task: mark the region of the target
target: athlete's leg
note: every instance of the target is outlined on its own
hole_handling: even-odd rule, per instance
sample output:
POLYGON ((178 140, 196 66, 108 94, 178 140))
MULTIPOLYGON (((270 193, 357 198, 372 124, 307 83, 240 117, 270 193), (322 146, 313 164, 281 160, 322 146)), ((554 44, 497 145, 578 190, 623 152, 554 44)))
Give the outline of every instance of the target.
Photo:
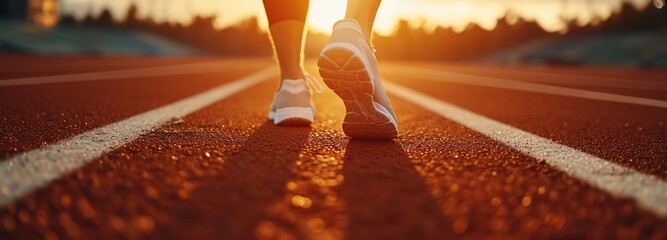
POLYGON ((288 79, 303 79, 302 61, 303 55, 302 50, 306 15, 308 10, 309 0, 263 0, 264 5, 269 24, 269 28, 272 42, 276 58, 280 67, 281 75, 281 80, 288 79))
POLYGON ((382 0, 348 0, 345 18, 355 19, 359 24, 365 37, 369 40, 371 36, 373 24, 375 20, 376 14, 382 0))
POLYGON ((383 87, 377 65, 377 61, 370 43, 373 22, 381 0, 348 0, 346 18, 337 22, 334 26, 330 40, 323 50, 318 60, 319 71, 325 82, 343 101, 346 107, 346 114, 342 128, 347 135, 356 138, 370 138, 381 139, 396 138, 398 134, 398 127, 395 114, 383 87))
POLYGON ((314 106, 311 96, 312 92, 307 83, 308 79, 304 75, 302 64, 303 56, 303 42, 305 23, 309 2, 308 0, 263 0, 269 24, 269 28, 276 59, 280 67, 281 77, 281 82, 269 111, 268 118, 273 121, 275 125, 308 125, 314 121, 314 106))

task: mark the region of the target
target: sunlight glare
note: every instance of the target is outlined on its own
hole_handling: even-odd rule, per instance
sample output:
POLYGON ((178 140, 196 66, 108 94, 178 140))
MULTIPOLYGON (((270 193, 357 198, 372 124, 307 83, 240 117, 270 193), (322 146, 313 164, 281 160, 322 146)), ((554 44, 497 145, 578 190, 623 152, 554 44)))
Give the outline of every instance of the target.
POLYGON ((345 14, 346 5, 346 1, 336 0, 311 0, 307 21, 312 29, 320 32, 331 33, 332 27, 335 22, 343 18, 345 14))

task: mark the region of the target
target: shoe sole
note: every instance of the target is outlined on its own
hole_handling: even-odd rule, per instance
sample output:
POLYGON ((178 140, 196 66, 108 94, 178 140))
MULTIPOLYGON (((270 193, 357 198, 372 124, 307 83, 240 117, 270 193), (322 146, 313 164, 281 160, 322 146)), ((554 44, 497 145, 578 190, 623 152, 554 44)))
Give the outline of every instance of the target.
POLYGON ((374 92, 374 88, 368 68, 360 57, 354 50, 344 46, 335 46, 333 47, 325 48, 318 60, 319 71, 326 85, 334 91, 344 102, 346 109, 346 115, 342 127, 345 134, 353 138, 378 139, 391 139, 397 137, 398 131, 394 123, 393 118, 383 106, 373 101, 374 92))
POLYGON ((311 108, 296 107, 280 108, 275 112, 269 112, 269 119, 273 121, 275 125, 284 126, 304 126, 309 125, 314 122, 314 114, 311 108))

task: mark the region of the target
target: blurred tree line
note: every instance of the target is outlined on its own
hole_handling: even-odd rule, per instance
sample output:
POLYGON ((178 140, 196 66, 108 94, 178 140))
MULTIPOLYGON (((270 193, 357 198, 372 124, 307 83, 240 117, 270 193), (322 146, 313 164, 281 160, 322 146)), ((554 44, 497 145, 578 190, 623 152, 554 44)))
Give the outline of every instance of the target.
POLYGON ((117 28, 150 32, 165 36, 214 54, 237 55, 270 55, 272 50, 267 33, 262 31, 259 27, 258 20, 254 18, 243 20, 234 26, 222 29, 218 29, 214 28, 215 16, 196 16, 189 25, 184 25, 177 23, 171 23, 165 22, 159 23, 149 18, 143 19, 139 17, 136 5, 132 5, 128 10, 123 21, 118 21, 114 19, 109 9, 104 9, 98 16, 88 15, 82 20, 78 21, 72 16, 67 15, 62 17, 60 24, 69 24, 89 26, 109 28, 117 28))
MULTIPOLYGON (((605 21, 599 20, 585 26, 580 26, 573 22, 569 23, 567 31, 559 33, 546 32, 537 23, 523 20, 511 14, 499 20, 495 29, 491 32, 471 23, 462 33, 447 27, 437 27, 433 32, 428 32, 422 27, 411 27, 406 20, 401 20, 391 36, 374 35, 373 42, 379 58, 421 59, 426 60, 463 60, 481 56, 496 51, 526 43, 532 40, 551 37, 580 36, 605 33, 636 31, 665 31, 666 20, 664 11, 651 7, 637 9, 629 4, 624 4, 621 11, 613 15, 605 21)), ((270 56, 272 51, 268 34, 260 29, 257 18, 249 18, 233 26, 222 29, 214 28, 215 16, 196 16, 189 25, 174 23, 158 23, 150 19, 142 19, 138 17, 137 6, 130 6, 124 21, 116 21, 107 8, 98 16, 87 15, 81 22, 70 16, 63 16, 60 24, 74 24, 100 27, 129 29, 153 32, 199 48, 214 54, 262 56, 270 56)), ((329 38, 325 33, 307 32, 305 51, 307 56, 317 56, 329 38)))

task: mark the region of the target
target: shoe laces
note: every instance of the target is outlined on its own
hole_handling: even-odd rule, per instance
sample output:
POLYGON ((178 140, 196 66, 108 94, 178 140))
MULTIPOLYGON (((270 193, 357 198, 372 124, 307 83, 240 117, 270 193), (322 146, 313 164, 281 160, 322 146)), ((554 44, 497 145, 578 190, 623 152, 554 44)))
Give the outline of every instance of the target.
POLYGON ((370 47, 373 54, 376 55, 377 53, 377 52, 373 44, 372 40, 368 42, 369 47, 370 47))
POLYGON ((322 93, 323 91, 323 86, 320 82, 316 77, 309 74, 305 74, 304 77, 304 79, 306 83, 310 88, 315 90, 318 93, 322 93))

